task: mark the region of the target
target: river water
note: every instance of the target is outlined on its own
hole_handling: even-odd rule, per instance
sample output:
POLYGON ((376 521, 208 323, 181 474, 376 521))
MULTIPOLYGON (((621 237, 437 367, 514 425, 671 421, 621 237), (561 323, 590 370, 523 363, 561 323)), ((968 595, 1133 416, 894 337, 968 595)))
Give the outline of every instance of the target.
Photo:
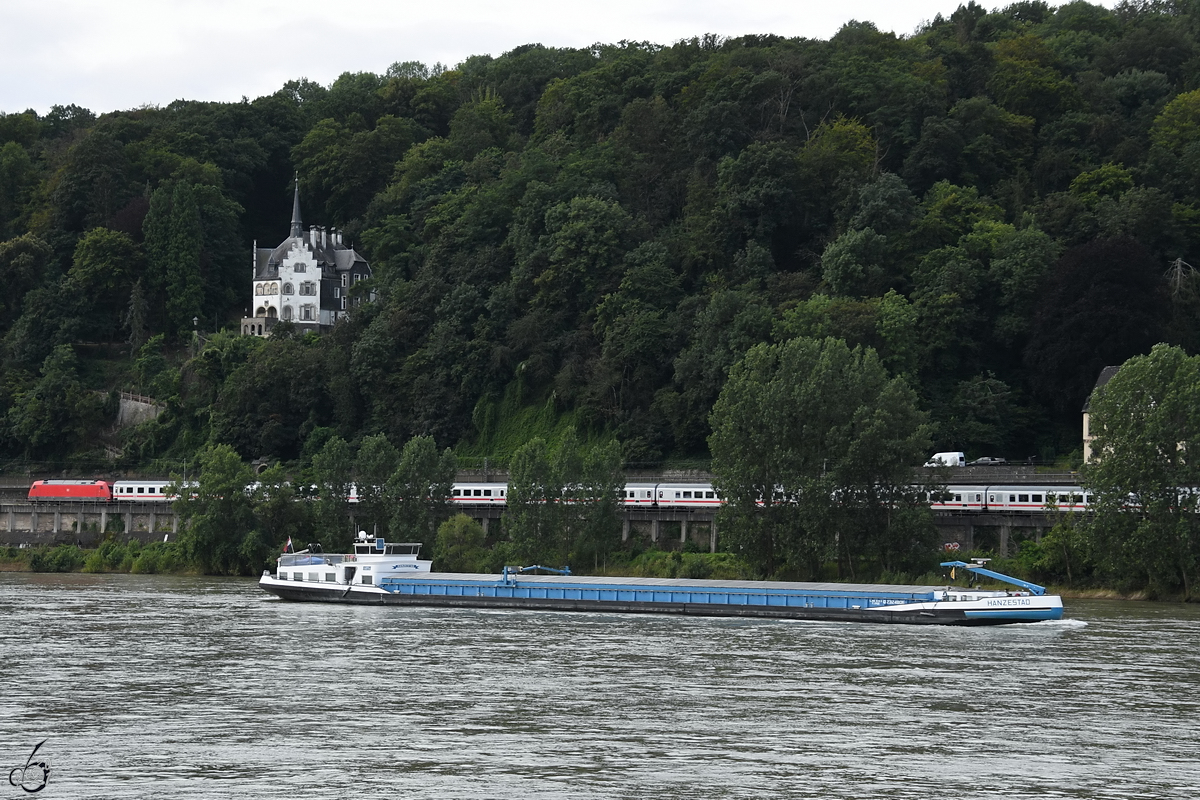
MULTIPOLYGON (((39 798, 226 798, 230 797, 419 798, 1172 798, 1200 796, 1200 608, 1107 601, 1069 601, 1065 621, 977 629, 600 614, 367 607, 290 603, 267 597, 251 580, 117 575, 40 575, 0 573, 0 775, 24 763, 39 740, 53 771, 39 798)), ((31 796, 0 779, 0 798, 31 796)))

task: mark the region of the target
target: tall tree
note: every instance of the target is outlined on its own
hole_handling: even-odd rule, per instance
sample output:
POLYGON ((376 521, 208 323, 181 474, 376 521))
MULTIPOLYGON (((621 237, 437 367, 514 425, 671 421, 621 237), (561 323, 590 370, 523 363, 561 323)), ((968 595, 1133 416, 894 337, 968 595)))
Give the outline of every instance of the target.
POLYGON ((320 452, 313 456, 313 472, 319 495, 314 510, 315 528, 325 549, 334 552, 348 552, 353 538, 350 528, 349 511, 349 491, 353 466, 353 458, 350 447, 345 440, 335 435, 327 441, 320 452))
POLYGON ((734 368, 711 414, 713 470, 725 503, 719 515, 724 545, 765 573, 818 575, 825 560, 844 555, 852 563, 870 552, 879 552, 886 568, 895 568, 911 555, 929 529, 930 521, 913 512, 920 504, 912 484, 911 464, 918 463, 929 442, 928 430, 912 389, 900 378, 890 378, 874 350, 848 347, 842 340, 797 338, 775 345, 755 345, 734 368))
POLYGON ((196 483, 185 483, 178 478, 175 483, 175 510, 181 521, 179 541, 186 559, 204 574, 252 574, 261 568, 268 551, 255 529, 253 502, 246 490, 252 479, 252 472, 233 449, 226 445, 215 445, 205 449, 199 456, 200 472, 196 483))
POLYGON ((429 553, 436 536, 438 526, 450 515, 450 498, 457 467, 453 452, 448 448, 439 454, 432 436, 417 436, 407 442, 401 452, 398 464, 389 481, 387 488, 392 509, 390 535, 408 542, 421 543, 429 553))
POLYGON ((1200 561, 1200 475, 1200 460, 1191 455, 1200 449, 1200 356, 1189 356, 1179 348, 1159 344, 1147 355, 1129 358, 1111 380, 1092 395, 1089 408, 1094 458, 1084 469, 1084 481, 1094 494, 1094 513, 1089 529, 1098 560, 1112 581, 1142 583, 1162 592, 1182 591, 1185 598, 1194 595, 1197 565, 1200 561))

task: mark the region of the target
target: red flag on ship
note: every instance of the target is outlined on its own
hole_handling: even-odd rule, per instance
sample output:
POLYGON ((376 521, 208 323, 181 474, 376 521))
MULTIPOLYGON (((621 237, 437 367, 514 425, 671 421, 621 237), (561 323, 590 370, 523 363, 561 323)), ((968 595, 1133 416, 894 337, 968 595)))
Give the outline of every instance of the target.
POLYGON ((285 545, 283 552, 286 553, 292 550, 292 540, 290 536, 285 545))

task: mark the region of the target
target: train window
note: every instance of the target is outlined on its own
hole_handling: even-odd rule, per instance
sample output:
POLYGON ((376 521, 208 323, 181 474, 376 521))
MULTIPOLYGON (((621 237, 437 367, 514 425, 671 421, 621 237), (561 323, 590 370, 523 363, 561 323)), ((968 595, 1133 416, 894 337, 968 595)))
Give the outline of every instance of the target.
POLYGON ((962 498, 961 494, 955 494, 954 497, 954 501, 957 502, 961 502, 962 498))
POLYGON ((1019 497, 1018 502, 1026 503, 1029 502, 1029 495, 1025 494, 1020 494, 1019 497))
POLYGON ((491 497, 492 495, 492 490, 484 490, 483 495, 483 496, 487 497, 491 497))
POLYGON ((1016 500, 1016 495, 1012 494, 1008 495, 1008 502, 1012 503, 1017 501, 1016 500))
POLYGON ((1042 494, 1035 494, 1031 496, 1031 501, 1038 503, 1042 502, 1042 494))
POLYGON ((1064 504, 1069 502, 1069 495, 1057 495, 1057 503, 1064 504))
POLYGON ((974 498, 975 502, 980 502, 981 500, 981 494, 977 493, 974 498))
POLYGON ((992 503, 996 502, 995 497, 995 495, 991 494, 989 494, 989 498, 988 503, 992 503))
POLYGON ((1082 502, 1082 498, 1079 494, 1075 494, 1071 496, 1071 500, 1072 504, 1079 504, 1082 502))
POLYGON ((715 499, 715 492, 711 491, 706 491, 705 494, 705 498, 708 499, 715 499))
POLYGON ((675 491, 675 498, 677 498, 677 500, 680 496, 680 492, 679 491, 675 491))
POLYGON ((453 490, 453 497, 457 497, 461 496, 461 490, 456 488, 454 489, 453 490))
POLYGON ((686 498, 691 499, 692 495, 692 491, 684 491, 683 493, 683 497, 686 498))
POLYGON ((499 495, 500 497, 504 497, 505 495, 505 491, 504 489, 500 489, 499 491, 499 495))
POLYGON ((482 490, 480 489, 475 489, 473 493, 475 497, 481 497, 482 495, 482 490))

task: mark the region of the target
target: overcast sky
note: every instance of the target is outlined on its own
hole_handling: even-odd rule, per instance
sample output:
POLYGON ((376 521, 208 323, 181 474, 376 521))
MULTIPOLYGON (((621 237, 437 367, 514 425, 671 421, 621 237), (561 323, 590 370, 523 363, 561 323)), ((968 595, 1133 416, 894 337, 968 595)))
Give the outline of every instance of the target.
MULTIPOLYGON (((231 101, 273 93, 287 80, 304 77, 327 85, 345 71, 382 72, 396 61, 441 62, 451 67, 472 54, 500 54, 526 42, 569 48, 623 40, 669 43, 708 32, 726 36, 765 33, 826 39, 849 19, 870 20, 881 29, 907 34, 938 13, 951 14, 959 0, 844 0, 838 3, 795 0, 620 0, 565 2, 561 0, 439 0, 404 3, 362 0, 5 0, 0 40, 0 111, 12 113, 32 108, 43 114, 53 105, 76 104, 98 112, 169 103, 176 99, 231 101)), ((1008 5, 981 0, 986 7, 1008 5)))

